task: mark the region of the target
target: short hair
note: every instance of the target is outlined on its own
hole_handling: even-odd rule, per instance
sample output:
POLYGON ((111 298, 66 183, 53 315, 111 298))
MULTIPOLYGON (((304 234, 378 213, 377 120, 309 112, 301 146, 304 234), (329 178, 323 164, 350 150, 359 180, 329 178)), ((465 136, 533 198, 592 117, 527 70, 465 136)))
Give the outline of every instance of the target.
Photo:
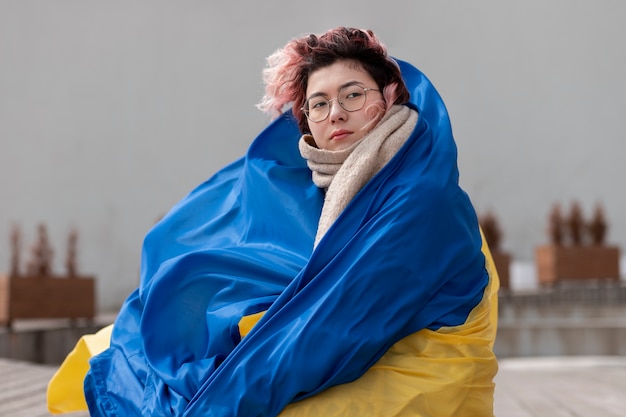
POLYGON ((265 86, 265 95, 257 107, 274 117, 279 116, 289 104, 292 104, 292 112, 298 123, 300 131, 304 133, 308 131, 307 120, 301 109, 306 99, 306 93, 309 77, 314 71, 331 65, 339 60, 348 60, 353 62, 371 75, 384 97, 388 108, 395 104, 403 104, 409 101, 409 93, 403 80, 399 66, 387 53, 387 49, 371 30, 343 27, 339 27, 318 35, 312 34, 291 40, 282 48, 277 50, 267 58, 267 66, 262 73, 265 86))

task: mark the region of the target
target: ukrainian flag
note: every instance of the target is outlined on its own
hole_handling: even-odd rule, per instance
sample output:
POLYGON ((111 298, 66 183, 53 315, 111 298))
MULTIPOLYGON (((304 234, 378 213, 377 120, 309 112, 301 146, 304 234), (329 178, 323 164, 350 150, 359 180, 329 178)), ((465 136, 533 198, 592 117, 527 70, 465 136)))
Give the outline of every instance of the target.
POLYGON ((128 297, 101 352, 76 353, 73 358, 84 365, 73 377, 84 375, 84 397, 61 398, 59 386, 68 387, 68 369, 76 366, 71 354, 49 386, 50 410, 60 413, 88 405, 92 416, 359 416, 492 416, 496 359, 492 350, 496 332, 498 281, 489 253, 480 232, 476 215, 467 194, 459 187, 455 145, 445 105, 428 79, 410 64, 398 61, 411 95, 410 105, 420 112, 415 131, 398 153, 354 198, 313 251, 313 241, 323 201, 322 192, 311 182, 311 174, 297 148, 300 132, 288 112, 267 127, 254 141, 244 157, 221 170, 176 205, 146 236, 143 251, 140 287, 128 297), (86 368, 84 358, 94 354, 86 368))

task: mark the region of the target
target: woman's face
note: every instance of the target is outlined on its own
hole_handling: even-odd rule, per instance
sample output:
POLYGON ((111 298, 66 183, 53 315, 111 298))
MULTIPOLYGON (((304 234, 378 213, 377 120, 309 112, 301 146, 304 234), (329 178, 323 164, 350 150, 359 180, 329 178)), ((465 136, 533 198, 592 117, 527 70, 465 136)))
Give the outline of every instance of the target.
MULTIPOLYGON (((335 151, 346 149, 363 138, 380 120, 383 116, 385 111, 385 103, 376 83, 369 73, 357 66, 351 61, 336 61, 331 65, 317 70, 309 76, 306 94, 306 98, 311 105, 317 103, 317 107, 329 106, 328 118, 315 123, 307 119, 310 131, 318 148, 335 151), (337 98, 340 91, 345 92, 345 87, 358 86, 366 89, 351 89, 365 95, 365 103, 361 109, 354 111, 348 111, 339 104, 337 98), (330 103, 323 102, 319 105, 318 98, 330 99, 330 103)), ((346 107, 350 107, 349 100, 357 94, 351 94, 344 100, 346 107)), ((313 106, 309 106, 310 111, 313 112, 313 106)))

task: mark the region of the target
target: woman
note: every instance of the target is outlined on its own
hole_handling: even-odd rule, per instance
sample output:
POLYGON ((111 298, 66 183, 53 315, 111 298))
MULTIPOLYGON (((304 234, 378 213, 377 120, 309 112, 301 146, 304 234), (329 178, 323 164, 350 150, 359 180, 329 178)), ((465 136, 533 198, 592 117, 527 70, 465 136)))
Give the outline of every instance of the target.
POLYGON ((445 107, 427 78, 409 64, 391 59, 373 32, 339 27, 323 34, 294 39, 269 58, 265 73, 266 95, 259 107, 278 114, 291 102, 293 111, 283 113, 256 139, 245 157, 225 168, 179 203, 149 232, 144 243, 141 285, 126 301, 112 329, 110 346, 92 359, 85 381, 85 395, 93 416, 278 416, 493 416, 493 379, 498 367, 492 350, 495 334, 497 280, 470 201, 458 185, 455 147, 445 107))

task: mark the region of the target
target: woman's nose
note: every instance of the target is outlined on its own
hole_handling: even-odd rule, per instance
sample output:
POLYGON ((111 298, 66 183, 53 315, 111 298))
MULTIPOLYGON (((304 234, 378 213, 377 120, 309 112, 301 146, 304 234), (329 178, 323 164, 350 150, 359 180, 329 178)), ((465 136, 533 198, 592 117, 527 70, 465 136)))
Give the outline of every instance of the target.
POLYGON ((336 99, 329 102, 329 119, 333 122, 340 120, 345 120, 345 115, 346 111, 343 108, 339 103, 337 99, 336 99))

